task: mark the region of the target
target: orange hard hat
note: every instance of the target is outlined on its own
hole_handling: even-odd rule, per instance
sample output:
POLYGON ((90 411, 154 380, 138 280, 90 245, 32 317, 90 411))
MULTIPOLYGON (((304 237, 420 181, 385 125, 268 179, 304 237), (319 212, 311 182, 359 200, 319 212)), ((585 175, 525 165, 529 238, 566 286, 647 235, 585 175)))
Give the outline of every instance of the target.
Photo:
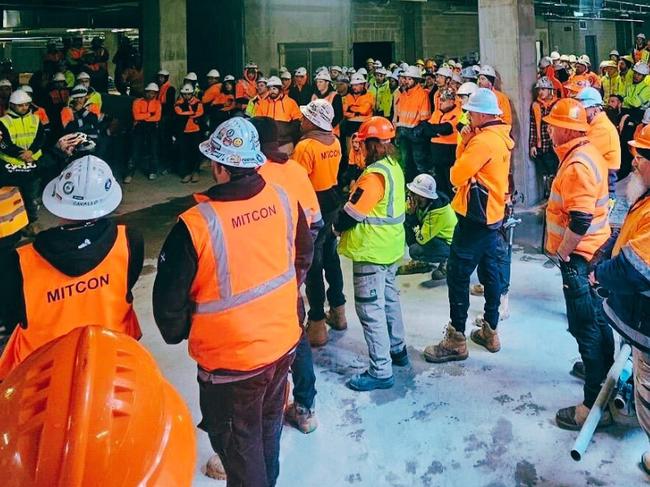
POLYGON ((366 139, 375 138, 383 140, 389 140, 394 138, 396 134, 394 126, 390 121, 383 117, 377 116, 373 116, 361 124, 357 134, 358 134, 358 141, 365 141, 366 139))
POLYGON ((562 98, 554 104, 549 114, 543 120, 550 125, 573 130, 584 132, 588 131, 589 126, 588 124, 586 110, 579 101, 572 98, 562 98))
POLYGON ((650 149, 650 125, 645 125, 641 130, 634 138, 634 140, 629 141, 628 144, 633 147, 639 149, 650 149))
POLYGON ((0 387, 0 467, 4 487, 79 487, 94 486, 111 487, 135 485, 160 486, 190 486, 195 469, 196 453, 195 431, 190 413, 180 396, 161 374, 152 356, 136 341, 130 337, 95 326, 78 328, 38 349, 8 375, 0 387))

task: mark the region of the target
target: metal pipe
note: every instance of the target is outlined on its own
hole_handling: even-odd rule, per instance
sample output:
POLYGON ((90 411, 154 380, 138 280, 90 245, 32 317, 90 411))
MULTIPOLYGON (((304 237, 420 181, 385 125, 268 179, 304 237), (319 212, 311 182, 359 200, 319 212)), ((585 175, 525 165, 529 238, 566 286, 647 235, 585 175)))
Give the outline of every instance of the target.
POLYGON ((632 350, 629 344, 623 344, 620 349, 614 363, 608 372, 606 379, 583 425, 570 453, 571 457, 576 461, 580 461, 587 449, 608 402, 614 388, 617 384, 632 350))

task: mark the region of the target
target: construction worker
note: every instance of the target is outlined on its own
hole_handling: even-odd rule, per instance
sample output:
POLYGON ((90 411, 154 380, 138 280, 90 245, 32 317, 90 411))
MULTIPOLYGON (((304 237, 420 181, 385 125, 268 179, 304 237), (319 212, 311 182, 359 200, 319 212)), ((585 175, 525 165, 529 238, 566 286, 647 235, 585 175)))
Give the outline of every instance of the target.
POLYGON ((245 110, 249 100, 256 96, 257 91, 256 86, 257 79, 259 76, 257 64, 250 61, 244 66, 243 78, 238 80, 235 87, 235 101, 241 110, 245 110))
POLYGON ((284 72, 280 73, 280 77, 282 84, 283 92, 285 96, 289 96, 289 90, 290 90, 293 83, 293 79, 291 74, 288 70, 284 72))
POLYGON ((185 75, 183 82, 183 86, 187 84, 191 85, 193 88, 193 93, 197 98, 201 99, 202 93, 200 87, 198 83, 198 75, 194 72, 190 72, 185 75))
MULTIPOLYGON (((65 77, 62 73, 55 73, 52 79, 52 85, 50 90, 48 93, 48 99, 45 107, 48 114, 48 116, 53 123, 60 123, 60 114, 62 109, 67 106, 69 101, 70 91, 67 87, 65 77)), ((0 91, 1 89, 2 82, 0 79, 0 91)))
POLYGON ((315 76, 315 80, 316 88, 312 97, 312 101, 319 99, 324 99, 330 103, 334 111, 334 115, 331 124, 333 128, 333 133, 338 136, 340 133, 339 123, 343 120, 343 103, 342 98, 332 86, 332 79, 327 71, 323 71, 315 76))
POLYGON ((546 77, 551 83, 555 92, 556 97, 560 98, 566 95, 563 84, 556 76, 556 67, 561 65, 553 63, 550 57, 543 57, 539 63, 539 79, 546 77))
POLYGON ((212 112, 219 110, 214 108, 215 101, 218 101, 221 90, 222 84, 220 81, 220 75, 219 71, 215 69, 211 69, 206 75, 207 87, 202 96, 201 99, 205 111, 207 115, 209 128, 214 129, 221 122, 217 122, 212 112))
POLYGON ((86 155, 68 165, 59 176, 47 184, 42 195, 43 203, 50 213, 62 219, 61 225, 39 233, 33 243, 19 247, 15 252, 10 266, 4 269, 3 289, 0 299, 12 305, 13 312, 7 317, 7 324, 13 332, 0 360, 0 380, 38 348, 75 328, 95 324, 140 339, 141 332, 133 306, 132 290, 141 272, 144 254, 143 239, 138 233, 105 217, 117 208, 122 198, 122 192, 109 167, 103 160, 91 155, 86 155))
POLYGON ((637 62, 632 69, 633 75, 632 80, 632 84, 628 86, 624 98, 624 108, 642 110, 646 108, 650 105, 650 85, 644 82, 647 75, 650 74, 650 67, 645 62, 637 62))
POLYGON ((487 65, 483 65, 479 71, 478 84, 479 88, 486 88, 492 91, 497 97, 499 107, 502 113, 501 118, 508 125, 512 125, 512 111, 510 101, 504 93, 495 88, 496 76, 496 72, 492 66, 487 65))
POLYGON ((429 94, 429 98, 431 105, 431 110, 434 111, 438 108, 440 92, 444 89, 448 87, 450 83, 453 76, 453 72, 450 68, 446 66, 442 66, 436 73, 435 82, 436 86, 429 94))
POLYGON ((340 234, 339 253, 353 260, 355 308, 363 329, 370 358, 368 370, 352 377, 346 383, 347 387, 357 391, 369 391, 375 389, 387 389, 394 385, 392 365, 405 366, 409 364, 398 289, 395 281, 398 264, 403 257, 405 241, 404 227, 405 211, 404 176, 395 158, 395 149, 391 142, 395 135, 395 128, 386 118, 375 116, 362 124, 358 132, 358 139, 365 144, 367 167, 351 189, 350 198, 341 211, 334 226, 335 233, 340 234))
MULTIPOLYGON (((630 207, 613 249, 611 259, 599 262, 589 276, 590 285, 605 288, 610 295, 605 299, 603 306, 606 319, 626 341, 633 346, 633 362, 635 405, 638 420, 645 433, 650 436, 650 323, 650 260, 649 251, 650 245, 650 129, 646 128, 629 143, 635 152, 634 170, 627 188, 627 197, 630 207)), ((641 459, 641 468, 650 476, 650 452, 645 451, 641 459)))
POLYGON ((548 133, 548 126, 544 120, 557 100, 554 87, 548 78, 542 77, 536 82, 537 97, 531 104, 530 112, 529 135, 529 153, 531 158, 536 164, 538 173, 541 177, 543 188, 543 195, 547 199, 550 194, 550 182, 556 173, 559 162, 548 133))
POLYGON ((161 168, 161 173, 166 174, 175 162, 173 146, 175 112, 174 107, 176 99, 176 89, 169 81, 170 74, 168 70, 164 69, 160 69, 157 74, 157 84, 159 88, 157 98, 161 105, 161 118, 159 124, 159 152, 161 168))
POLYGON ((200 203, 183 213, 165 241, 160 255, 153 296, 154 317, 166 343, 178 343, 188 338, 190 355, 197 363, 202 420, 198 426, 208 433, 212 447, 223 463, 229 484, 256 487, 274 486, 279 472, 279 452, 287 374, 301 335, 296 305, 298 298, 297 283, 302 281, 311 261, 312 241, 302 208, 296 199, 280 186, 266 183, 257 171, 267 160, 261 151, 257 132, 250 122, 241 117, 233 117, 219 126, 209 139, 201 144, 201 152, 212 161, 212 174, 217 185, 200 195, 200 203))
POLYGON ((30 106, 30 111, 38 116, 43 127, 45 132, 46 138, 50 135, 51 130, 49 118, 45 109, 35 104, 33 99, 34 97, 34 93, 33 88, 29 85, 22 85, 19 89, 27 93, 32 99, 30 106))
POLYGON ((292 85, 289 90, 289 97, 293 99, 297 104, 299 106, 306 106, 311 100, 314 92, 311 83, 309 83, 307 70, 303 67, 299 67, 294 74, 294 80, 292 85))
POLYGON ((8 109, 9 105, 9 98, 12 92, 13 88, 11 82, 7 79, 0 79, 0 116, 4 116, 4 115, 8 109))
POLYGON ((428 94, 419 83, 421 75, 419 67, 410 66, 400 75, 404 81, 404 91, 400 93, 395 105, 395 125, 397 129, 397 142, 399 147, 401 163, 408 181, 413 180, 418 173, 431 173, 432 169, 429 157, 429 145, 426 140, 422 140, 415 129, 420 123, 429 119, 431 115, 431 109, 428 94))
POLYGON ((0 451, 0 459, 7 477, 13 485, 29 486, 62 485, 77 487, 90 485, 115 486, 153 484, 189 487, 192 483, 196 459, 196 441, 192 416, 182 397, 162 375, 152 355, 132 338, 94 326, 84 326, 58 338, 32 354, 29 360, 17 367, 0 386, 3 399, 0 409, 0 434, 5 440, 0 451), (39 404, 38 409, 26 408, 26 404, 39 404), (26 441, 37 450, 30 451, 25 448, 26 441), (36 436, 25 424, 37 429, 36 436), (47 442, 47 452, 39 451, 47 442))
POLYGON ((91 50, 88 51, 86 55, 86 65, 92 74, 93 82, 99 91, 106 92, 108 88, 108 62, 110 58, 110 55, 107 49, 103 46, 104 40, 99 37, 94 37, 91 41, 91 50))
POLYGON ((70 106, 62 108, 60 116, 62 127, 65 134, 80 132, 86 134, 91 141, 95 143, 97 147, 94 152, 97 154, 104 154, 106 147, 106 132, 103 126, 103 117, 97 105, 90 102, 88 98, 88 91, 84 86, 78 85, 70 92, 70 106))
POLYGON ((601 78, 601 86, 605 103, 608 101, 610 95, 615 94, 620 77, 619 75, 617 62, 611 60, 603 62, 603 69, 605 73, 601 78))
POLYGON ((269 91, 268 97, 260 101, 255 111, 256 116, 269 117, 274 119, 278 126, 278 134, 280 145, 280 150, 287 154, 291 154, 299 137, 300 121, 302 117, 300 110, 294 99, 286 96, 282 93, 282 84, 279 78, 275 76, 271 76, 268 80, 267 84, 269 91))
POLYGON ((368 91, 373 95, 375 103, 374 108, 374 114, 388 118, 390 117, 392 106, 392 94, 386 75, 389 73, 382 67, 380 67, 375 69, 373 81, 370 81, 368 91))
POLYGON ((627 88, 633 84, 634 71, 632 70, 633 64, 631 56, 622 56, 618 63, 618 75, 619 73, 618 81, 613 90, 613 94, 619 95, 625 97, 627 90, 627 88))
MULTIPOLYGON (((550 255, 558 259, 562 274, 564 295, 566 303, 569 331, 577 341, 585 372, 584 401, 579 405, 560 409, 556 415, 556 422, 561 428, 577 430, 581 428, 600 390, 601 384, 613 362, 614 344, 612 333, 603 316, 601 299, 594 289, 589 288, 588 276, 595 255, 607 241, 611 233, 608 221, 608 191, 606 163, 598 148, 586 137, 589 130, 586 111, 579 101, 571 99, 563 99, 558 101, 544 119, 549 125, 548 131, 560 161, 560 166, 554 181, 546 210, 547 232, 545 248, 550 255)), ((611 424, 610 412, 606 410, 599 425, 611 424)))
POLYGON ((84 86, 88 92, 88 102, 96 105, 101 112, 102 106, 102 99, 101 94, 92 87, 91 86, 91 79, 90 75, 82 71, 76 78, 78 85, 84 86))
POLYGON ((182 163, 179 169, 181 177, 181 183, 195 183, 199 182, 199 168, 201 160, 198 150, 198 145, 201 140, 200 127, 198 121, 204 114, 203 106, 199 99, 194 95, 194 89, 191 84, 185 84, 180 91, 180 96, 177 100, 174 107, 175 113, 175 132, 182 163))
POLYGON ((83 46, 83 38, 80 36, 75 36, 72 40, 71 46, 70 47, 65 54, 65 60, 67 64, 76 75, 82 70, 84 58, 86 54, 86 50, 83 46))
POLYGON ((576 99, 581 102, 586 111, 589 128, 587 132, 587 137, 596 148, 605 161, 608 178, 608 189, 610 197, 613 201, 610 204, 616 200, 616 188, 617 174, 621 166, 621 150, 620 137, 617 129, 609 119, 603 108, 603 100, 599 91, 590 87, 584 89, 578 93, 576 99))
POLYGON ((646 36, 642 33, 638 33, 635 39, 635 47, 633 48, 632 55, 633 62, 634 64, 641 61, 644 61, 644 59, 646 48, 646 36))
POLYGON ((160 89, 156 83, 150 83, 145 88, 144 97, 134 100, 132 107, 132 112, 134 124, 133 129, 133 153, 129 161, 127 175, 124 180, 125 184, 131 182, 137 164, 141 164, 145 170, 149 180, 157 179, 158 171, 159 125, 161 119, 162 107, 160 102, 157 98, 160 89))
POLYGON ((509 135, 511 127, 501 120, 502 113, 496 96, 492 90, 480 87, 462 108, 469 113, 470 128, 464 132, 462 142, 458 149, 458 156, 450 172, 451 181, 456 191, 451 205, 459 218, 452 240, 447 270, 447 283, 449 291, 450 317, 443 340, 424 349, 424 356, 427 361, 435 363, 464 360, 468 357, 468 352, 465 331, 469 301, 469 288, 470 276, 478 266, 484 288, 485 304, 481 328, 471 333, 471 340, 495 354, 501 347, 497 330, 500 300, 503 289, 499 268, 502 237, 499 230, 502 226, 506 209, 506 195, 509 190, 509 174, 511 154, 514 144, 509 135))
POLYGON ((343 279, 339 257, 336 251, 336 237, 332 231, 332 224, 339 210, 340 198, 337 186, 339 169, 342 156, 341 145, 332 132, 333 108, 326 100, 315 100, 305 107, 301 107, 303 118, 301 124, 302 136, 292 156, 306 171, 318 198, 324 224, 315 241, 313 262, 307 275, 306 286, 306 293, 309 304, 307 334, 311 345, 317 347, 325 345, 328 340, 327 322, 334 330, 344 330, 348 327, 345 312, 345 297, 343 291, 343 279), (330 312, 326 315, 324 307, 326 296, 330 306, 330 312), (323 272, 329 287, 326 294, 323 278, 323 272))
POLYGON ((340 75, 335 81, 336 91, 344 102, 345 98, 349 93, 350 82, 350 78, 346 75, 340 75))
MULTIPOLYGON (((256 84, 257 88, 257 95, 251 99, 247 105, 245 113, 249 117, 255 117, 256 115, 257 107, 259 103, 267 98, 269 92, 267 83, 269 83, 267 79, 263 77, 259 77, 256 84)), ((216 126, 211 123, 210 126, 216 126)))
MULTIPOLYGON (((257 117, 250 120, 259 134, 261 149, 267 160, 258 172, 266 182, 279 185, 297 198, 303 210, 314 242, 324 225, 317 196, 303 167, 278 149, 277 126, 270 117, 257 117)), ((295 353, 295 359, 291 367, 293 383, 292 393, 295 401, 285 409, 285 420, 305 434, 313 432, 319 425, 315 413, 316 379, 314 371, 312 353, 307 334, 303 331, 295 353)), ((298 309, 299 323, 304 327, 305 315, 302 293, 298 292, 298 309)), ((305 282, 297 282, 299 290, 305 282)))
POLYGON ((469 115, 462 107, 468 101, 470 96, 474 94, 479 89, 475 82, 466 82, 460 87, 456 93, 457 103, 461 108, 461 114, 458 120, 457 131, 458 129, 457 144, 461 144, 462 140, 461 131, 470 124, 469 115))

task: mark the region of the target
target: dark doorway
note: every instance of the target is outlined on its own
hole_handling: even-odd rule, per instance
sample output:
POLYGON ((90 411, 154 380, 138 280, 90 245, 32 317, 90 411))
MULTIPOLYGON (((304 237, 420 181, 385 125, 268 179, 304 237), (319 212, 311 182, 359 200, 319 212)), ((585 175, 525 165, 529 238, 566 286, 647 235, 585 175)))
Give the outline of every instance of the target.
MULTIPOLYGON (((595 35, 585 35, 585 49, 586 53, 589 57, 593 66, 598 66, 600 61, 598 58, 597 41, 595 35)), ((597 72, 596 68, 594 71, 597 72)))
POLYGON ((375 60, 380 60, 385 67, 393 61, 393 54, 394 42, 361 42, 353 44, 353 55, 354 67, 358 69, 365 66, 366 59, 371 58, 375 60))

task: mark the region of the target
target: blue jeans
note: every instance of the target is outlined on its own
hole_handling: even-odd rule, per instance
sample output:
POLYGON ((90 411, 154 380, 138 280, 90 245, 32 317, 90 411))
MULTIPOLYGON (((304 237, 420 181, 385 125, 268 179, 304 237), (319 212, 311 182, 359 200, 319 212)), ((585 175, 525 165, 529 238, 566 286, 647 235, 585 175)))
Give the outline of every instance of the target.
POLYGON ((309 409, 313 407, 316 394, 315 381, 316 381, 313 364, 312 351, 305 332, 303 332, 295 352, 295 358, 291 368, 293 383, 293 396, 295 402, 309 409))
POLYGON ((411 135, 414 129, 405 127, 397 127, 397 136, 402 166, 404 169, 406 182, 411 182, 419 173, 425 173, 432 174, 432 165, 429 157, 430 155, 429 142, 425 139, 414 141, 411 135))
POLYGON ((409 255, 414 260, 422 261, 430 263, 439 263, 444 262, 448 259, 450 251, 450 245, 445 240, 435 237, 423 245, 416 242, 410 245, 409 246, 409 255))

